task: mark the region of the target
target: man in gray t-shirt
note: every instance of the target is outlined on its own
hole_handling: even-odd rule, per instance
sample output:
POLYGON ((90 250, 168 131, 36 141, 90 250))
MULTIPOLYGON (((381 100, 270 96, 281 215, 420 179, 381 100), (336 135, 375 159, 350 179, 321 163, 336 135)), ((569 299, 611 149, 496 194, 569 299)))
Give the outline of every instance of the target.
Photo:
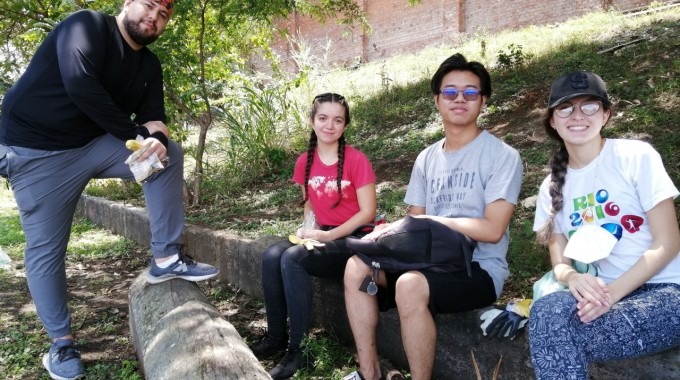
MULTIPOLYGON (((477 62, 468 62, 461 54, 455 54, 444 61, 434 75, 431 84, 434 102, 442 118, 445 137, 421 152, 415 162, 405 199, 410 215, 436 220, 470 237, 478 242, 473 255, 472 278, 466 273, 437 273, 426 270, 392 273, 380 272, 376 282, 379 286, 378 297, 371 296, 358 289, 364 277, 370 270, 364 262, 355 256, 348 261, 344 277, 346 306, 358 353, 360 369, 344 378, 373 380, 381 377, 375 334, 378 320, 378 311, 398 307, 403 343, 413 378, 430 378, 434 364, 436 333, 433 314, 467 311, 491 305, 499 296, 508 273, 506 257, 508 246, 508 226, 518 198, 522 176, 522 163, 518 152, 494 136, 478 127, 477 119, 491 93, 490 77, 484 66, 477 62)), ((382 231, 389 230, 389 224, 382 231)))

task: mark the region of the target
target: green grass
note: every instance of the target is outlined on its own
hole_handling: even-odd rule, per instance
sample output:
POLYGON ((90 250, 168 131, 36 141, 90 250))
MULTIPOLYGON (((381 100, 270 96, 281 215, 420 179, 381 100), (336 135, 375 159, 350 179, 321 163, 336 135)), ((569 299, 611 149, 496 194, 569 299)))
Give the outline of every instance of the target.
MULTIPOLYGON (((89 221, 78 219, 73 224, 70 243, 67 249, 69 276, 80 276, 75 280, 69 280, 78 286, 76 294, 71 287, 70 303, 74 326, 79 326, 80 334, 90 340, 78 339, 79 345, 87 347, 87 351, 104 351, 97 354, 98 359, 86 365, 86 375, 88 379, 142 379, 138 372, 138 364, 135 359, 120 357, 130 351, 132 346, 127 335, 127 318, 115 308, 104 306, 113 297, 110 290, 121 283, 120 269, 108 267, 108 264, 115 264, 117 260, 125 260, 125 269, 144 266, 147 258, 131 241, 97 228, 89 221), (95 294, 107 301, 96 300, 95 294), (103 344, 107 339, 113 342, 103 344)), ((19 220, 19 216, 10 191, 0 184, 0 246, 15 263, 12 270, 0 270, 0 371, 3 379, 48 379, 47 374, 41 364, 41 357, 49 348, 48 338, 31 302, 22 263, 25 241, 19 220)))

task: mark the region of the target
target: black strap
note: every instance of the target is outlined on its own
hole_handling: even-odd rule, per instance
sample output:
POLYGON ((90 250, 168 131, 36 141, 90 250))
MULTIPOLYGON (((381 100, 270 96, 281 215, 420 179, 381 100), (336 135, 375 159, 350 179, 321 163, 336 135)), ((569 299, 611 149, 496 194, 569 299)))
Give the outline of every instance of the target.
POLYGON ((476 242, 465 235, 461 233, 461 239, 465 239, 461 242, 462 244, 463 252, 465 257, 467 273, 470 278, 472 277, 472 271, 471 264, 473 255, 473 251, 476 246, 476 242))
POLYGON ((364 234, 371 231, 375 228, 376 225, 372 223, 367 223, 369 224, 363 224, 359 226, 354 229, 350 236, 355 236, 359 235, 363 233, 364 234))

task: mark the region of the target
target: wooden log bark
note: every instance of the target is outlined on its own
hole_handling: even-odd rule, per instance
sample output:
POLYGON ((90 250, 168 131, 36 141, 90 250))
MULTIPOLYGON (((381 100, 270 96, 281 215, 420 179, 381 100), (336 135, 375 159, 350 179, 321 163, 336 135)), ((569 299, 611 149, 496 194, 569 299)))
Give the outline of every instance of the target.
POLYGON ((143 272, 131 285, 129 297, 129 312, 131 332, 140 365, 147 380, 239 379, 271 379, 267 373, 244 342, 234 327, 219 314, 195 283, 176 279, 153 285, 146 283, 143 272))

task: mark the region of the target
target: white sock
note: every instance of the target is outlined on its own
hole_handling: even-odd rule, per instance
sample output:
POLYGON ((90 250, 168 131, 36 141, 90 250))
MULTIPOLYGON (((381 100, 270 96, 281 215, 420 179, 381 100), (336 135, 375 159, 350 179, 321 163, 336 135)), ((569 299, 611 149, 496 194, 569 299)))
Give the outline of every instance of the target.
POLYGON ((156 265, 160 268, 166 268, 170 266, 180 259, 178 254, 176 254, 174 255, 169 257, 167 260, 160 263, 157 261, 156 260, 156 265))

